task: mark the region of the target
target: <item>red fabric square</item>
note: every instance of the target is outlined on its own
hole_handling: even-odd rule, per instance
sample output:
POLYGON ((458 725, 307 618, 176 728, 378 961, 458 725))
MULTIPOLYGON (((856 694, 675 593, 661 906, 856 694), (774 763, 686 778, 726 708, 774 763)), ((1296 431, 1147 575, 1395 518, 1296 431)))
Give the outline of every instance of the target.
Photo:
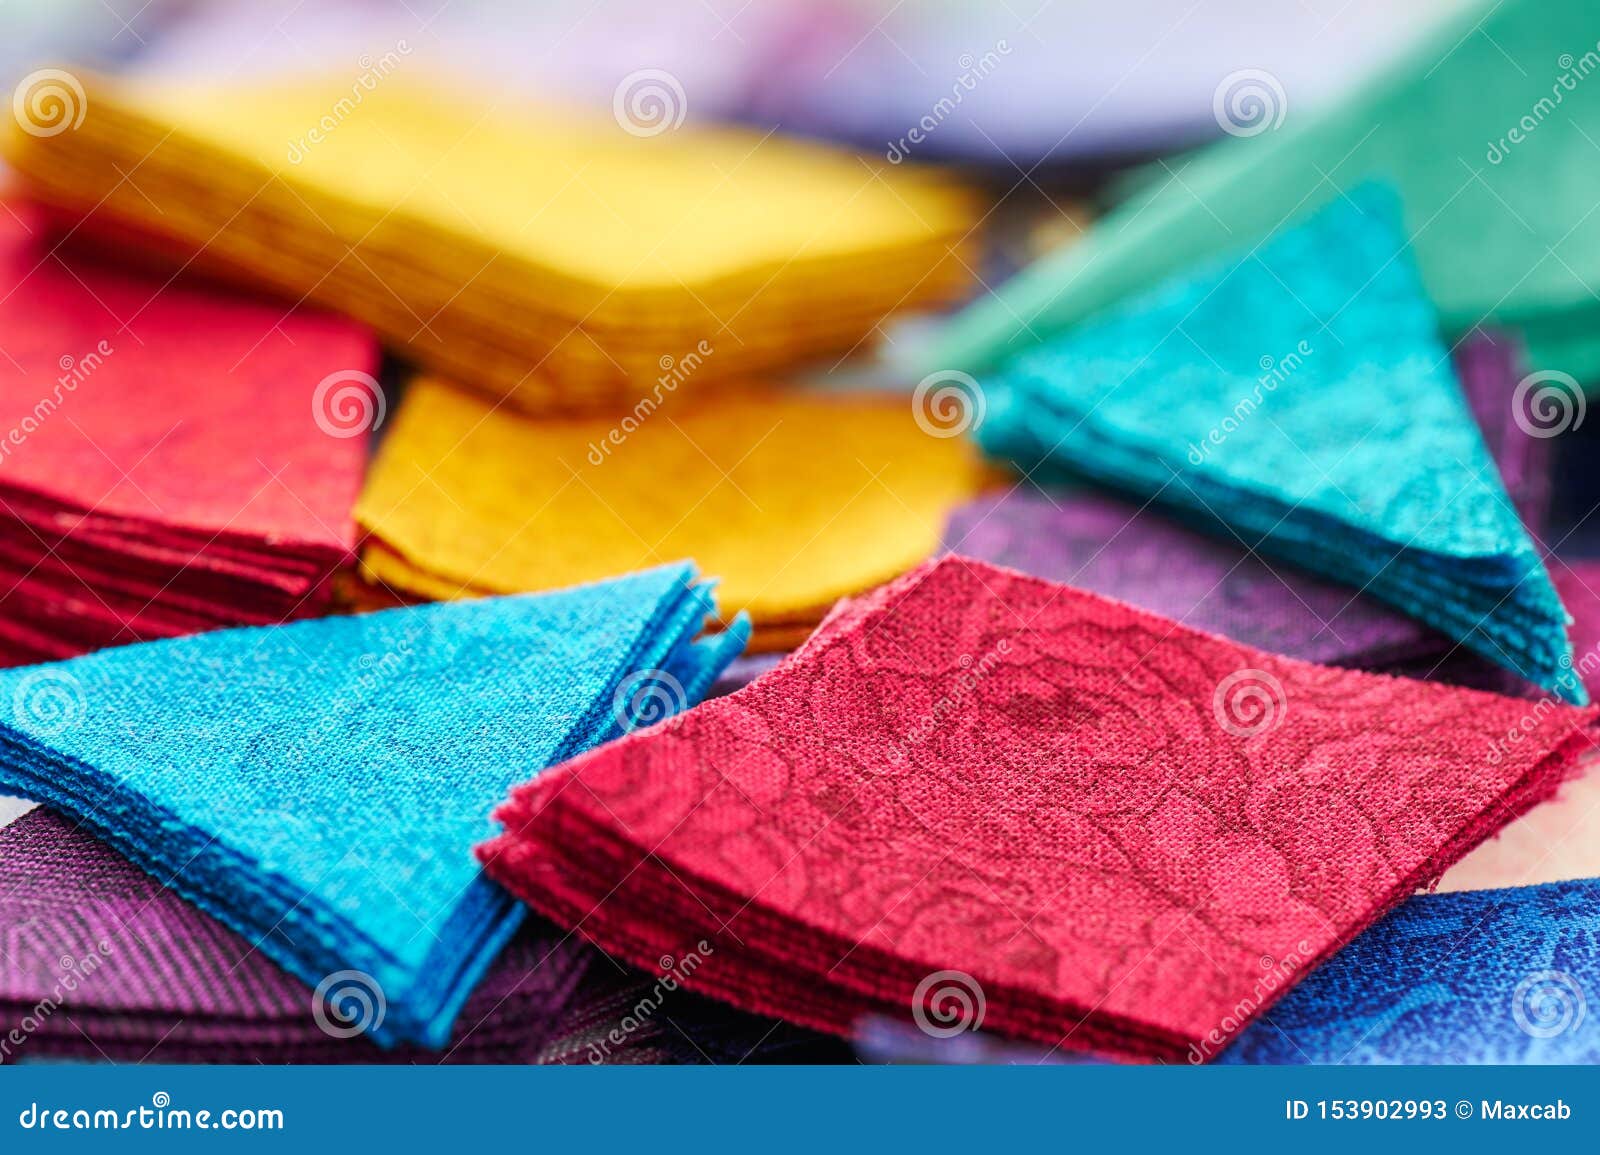
POLYGON ((114 269, 51 247, 43 219, 25 205, 0 203, 0 592, 0 662, 67 657, 96 647, 232 624, 258 624, 327 611, 332 570, 349 560, 356 538, 351 512, 365 465, 367 429, 351 428, 341 407, 359 399, 376 408, 377 346, 371 335, 345 320, 114 269))
POLYGON ((746 1008, 843 1034, 867 1011, 913 1017, 934 1033, 975 1024, 1064 1047, 1133 1057, 1205 1060, 1332 951, 1521 811, 1552 793, 1590 743, 1597 712, 1316 665, 1253 650, 1095 595, 953 556, 840 607, 800 652, 745 689, 588 753, 519 787, 497 813, 507 832, 478 849, 491 874, 536 908, 619 956, 649 967, 692 950, 704 958, 684 984, 746 1008))

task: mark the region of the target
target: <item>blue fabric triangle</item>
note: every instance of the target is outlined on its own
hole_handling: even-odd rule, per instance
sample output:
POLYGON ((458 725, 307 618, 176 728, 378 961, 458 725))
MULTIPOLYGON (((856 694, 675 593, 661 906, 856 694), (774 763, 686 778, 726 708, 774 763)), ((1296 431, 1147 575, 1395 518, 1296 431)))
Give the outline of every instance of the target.
POLYGON ((1226 1064, 1594 1063, 1600 1060, 1600 1021, 1584 998, 1600 984, 1600 956, 1592 947, 1600 933, 1600 892, 1592 879, 1498 890, 1421 895, 1413 898, 1339 952, 1269 1010, 1217 1059, 1226 1064))
POLYGON ((513 785, 582 750, 698 700, 749 636, 743 619, 715 638, 694 642, 713 606, 710 589, 687 563, 564 591, 422 606, 273 627, 231 630, 108 650, 68 661, 0 672, 0 790, 33 798, 76 819, 145 870, 258 944, 261 951, 313 986, 339 971, 358 971, 384 1016, 367 1024, 378 1041, 443 1045, 459 1008, 525 910, 480 874, 472 847, 497 832, 489 813, 513 785))
POLYGON ((981 386, 987 407, 977 435, 987 450, 1030 472, 1066 469, 1149 499, 1263 554, 1339 579, 1389 602, 1489 658, 1575 702, 1587 700, 1572 669, 1565 614, 1538 552, 1520 522, 1460 389, 1399 225, 1398 208, 1385 189, 1367 185, 1258 247, 1176 277, 1017 357, 981 386))

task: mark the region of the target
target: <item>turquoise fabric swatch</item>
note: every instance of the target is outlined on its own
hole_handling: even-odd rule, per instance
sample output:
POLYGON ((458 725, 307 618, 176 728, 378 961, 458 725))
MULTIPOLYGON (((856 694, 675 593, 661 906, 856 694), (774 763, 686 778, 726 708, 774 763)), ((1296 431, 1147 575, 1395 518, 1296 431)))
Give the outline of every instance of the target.
POLYGON ((980 384, 987 408, 977 433, 986 450, 1037 476, 1062 468, 1160 503, 1230 540, 1369 592, 1530 680, 1582 702, 1583 686, 1572 674, 1566 615, 1536 549, 1521 524, 1457 382, 1399 226, 1397 205, 1384 189, 1366 186, 1250 252, 1204 263, 1019 356, 980 384))
POLYGON ((525 910, 481 874, 471 848, 498 831, 489 814, 513 785, 621 732, 694 703, 749 637, 745 620, 717 637, 694 641, 714 606, 709 587, 686 562, 559 592, 428 605, 272 627, 231 630, 113 649, 62 662, 0 672, 0 790, 33 798, 75 819, 161 881, 249 938, 261 951, 313 986, 338 971, 361 971, 381 993, 384 1012, 374 1038, 442 1046, 464 1000, 525 910))
POLYGON ((1600 213, 1594 213, 1595 146, 1600 139, 1599 49, 1593 0, 1481 0, 1343 99, 1316 111, 1268 74, 1219 77, 1218 99, 1257 96, 1258 124, 1234 118, 1246 109, 1217 108, 1218 120, 1235 133, 1185 158, 1154 163, 1124 184, 1133 191, 1080 241, 1044 258, 954 318, 928 350, 924 371, 955 368, 973 373, 1199 260, 1257 243, 1363 183, 1377 179, 1397 189, 1427 288, 1452 338, 1486 323, 1522 332, 1535 369, 1565 372, 1592 386, 1600 381, 1600 213))

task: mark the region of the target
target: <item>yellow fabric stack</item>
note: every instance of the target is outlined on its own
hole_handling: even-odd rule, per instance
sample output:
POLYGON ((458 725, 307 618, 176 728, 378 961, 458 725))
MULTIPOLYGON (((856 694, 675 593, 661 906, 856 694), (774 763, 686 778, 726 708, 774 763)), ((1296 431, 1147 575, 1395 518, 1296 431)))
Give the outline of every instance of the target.
POLYGON ((685 398, 638 416, 531 420, 426 378, 411 387, 370 471, 355 517, 369 537, 361 559, 370 586, 355 587, 367 605, 393 597, 438 599, 563 587, 682 558, 694 558, 704 573, 720 578, 717 603, 725 616, 746 609, 756 625, 752 649, 785 649, 803 640, 836 599, 888 580, 936 551, 948 508, 977 492, 982 471, 966 441, 932 435, 919 426, 905 397, 784 393, 754 388, 696 404, 685 398))
POLYGON ((654 136, 635 136, 622 121, 462 98, 412 79, 402 68, 374 80, 282 83, 270 88, 195 91, 84 77, 82 120, 49 133, 14 132, 8 158, 39 197, 127 240, 133 232, 165 255, 320 304, 371 324, 391 346, 432 369, 530 411, 621 411, 656 388, 662 365, 708 345, 691 383, 695 389, 850 350, 893 310, 942 304, 962 294, 971 278, 968 235, 978 216, 971 196, 942 178, 775 136, 685 126, 654 136))

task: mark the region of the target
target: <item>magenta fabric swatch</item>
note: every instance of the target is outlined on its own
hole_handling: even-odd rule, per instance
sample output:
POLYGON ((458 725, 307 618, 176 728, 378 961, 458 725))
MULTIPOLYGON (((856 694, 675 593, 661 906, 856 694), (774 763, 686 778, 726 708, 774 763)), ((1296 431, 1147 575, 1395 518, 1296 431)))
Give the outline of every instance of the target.
POLYGON ((409 1062, 530 1063, 557 1034, 561 1016, 596 951, 544 924, 530 924, 510 943, 469 1000, 442 1052, 406 1047, 383 1050, 355 1028, 378 1013, 369 979, 349 971, 319 996, 237 935, 56 814, 39 808, 0 830, 0 1062, 48 1056, 177 1062, 409 1062))

